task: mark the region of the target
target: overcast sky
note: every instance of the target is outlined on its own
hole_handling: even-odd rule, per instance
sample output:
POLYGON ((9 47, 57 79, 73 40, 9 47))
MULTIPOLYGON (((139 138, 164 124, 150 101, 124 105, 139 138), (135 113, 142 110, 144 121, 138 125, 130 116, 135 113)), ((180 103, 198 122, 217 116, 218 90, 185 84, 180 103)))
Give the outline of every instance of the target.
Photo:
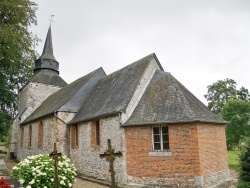
POLYGON ((60 76, 69 83, 101 66, 109 74, 152 53, 156 54, 165 71, 170 73, 176 78, 199 99, 207 105, 204 95, 207 91, 207 86, 219 80, 230 78, 236 81, 239 87, 244 86, 250 90, 249 74, 250 70, 250 0, 244 0, 70 0, 32 0, 38 4, 37 19, 38 25, 31 30, 42 40, 37 48, 38 53, 41 54, 49 25, 49 19, 51 14, 55 15, 52 25, 52 34, 54 55, 60 64, 60 76))

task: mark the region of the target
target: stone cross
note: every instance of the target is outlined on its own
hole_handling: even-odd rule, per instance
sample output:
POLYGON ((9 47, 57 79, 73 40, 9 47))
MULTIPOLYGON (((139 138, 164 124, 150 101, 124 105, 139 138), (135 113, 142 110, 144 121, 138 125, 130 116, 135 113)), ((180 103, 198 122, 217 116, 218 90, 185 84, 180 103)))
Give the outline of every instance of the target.
POLYGON ((113 148, 112 150, 111 142, 110 138, 109 140, 108 138, 108 148, 103 154, 99 154, 100 156, 100 158, 106 158, 106 161, 108 161, 110 165, 109 170, 109 171, 111 174, 111 188, 115 188, 117 187, 115 181, 115 176, 114 165, 115 157, 121 157, 122 155, 122 153, 120 151, 116 153, 115 153, 113 148))
POLYGON ((50 155, 54 160, 55 174, 54 182, 55 184, 55 188, 59 188, 58 173, 58 157, 62 155, 61 153, 58 153, 56 145, 56 143, 54 143, 54 150, 50 155))

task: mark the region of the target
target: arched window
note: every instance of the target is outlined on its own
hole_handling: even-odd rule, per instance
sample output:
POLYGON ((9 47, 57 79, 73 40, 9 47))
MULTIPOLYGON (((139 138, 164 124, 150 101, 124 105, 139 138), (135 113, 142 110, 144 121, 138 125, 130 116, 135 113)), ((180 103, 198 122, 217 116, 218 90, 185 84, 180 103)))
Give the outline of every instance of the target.
POLYGON ((23 147, 23 145, 24 139, 23 141, 24 137, 24 127, 21 127, 21 131, 20 142, 20 146, 23 147))
POLYGON ((29 125, 29 130, 28 143, 28 147, 31 147, 32 139, 32 127, 33 126, 29 125))
POLYGON ((39 122, 38 133, 38 147, 42 147, 43 145, 43 122, 41 121, 39 122))

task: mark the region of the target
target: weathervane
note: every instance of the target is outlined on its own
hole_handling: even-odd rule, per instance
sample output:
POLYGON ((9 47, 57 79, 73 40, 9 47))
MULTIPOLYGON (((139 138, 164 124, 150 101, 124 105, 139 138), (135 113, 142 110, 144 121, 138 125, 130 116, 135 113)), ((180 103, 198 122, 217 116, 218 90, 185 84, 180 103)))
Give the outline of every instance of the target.
POLYGON ((47 20, 50 20, 50 24, 51 26, 51 22, 55 22, 53 21, 53 17, 56 15, 52 15, 52 13, 50 19, 47 20))

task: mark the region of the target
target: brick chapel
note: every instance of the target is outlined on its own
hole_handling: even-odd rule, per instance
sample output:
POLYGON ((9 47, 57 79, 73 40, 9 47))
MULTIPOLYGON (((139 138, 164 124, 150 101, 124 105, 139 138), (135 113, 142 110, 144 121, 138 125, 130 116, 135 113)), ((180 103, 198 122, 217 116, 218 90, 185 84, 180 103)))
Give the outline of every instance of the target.
POLYGON ((101 67, 69 84, 67 84, 59 75, 59 63, 53 55, 51 27, 49 27, 42 55, 35 61, 34 76, 19 92, 19 104, 18 115, 12 124, 12 141, 11 150, 20 161, 30 155, 48 153, 53 152, 53 143, 57 142, 58 150, 70 158, 81 175, 101 180, 110 180, 109 164, 98 156, 107 149, 107 139, 111 139, 112 147, 117 151, 121 151, 122 157, 116 159, 114 165, 116 176, 116 181, 121 185, 136 185, 180 187, 212 187, 230 178, 227 160, 227 155, 225 129, 226 122, 214 114, 187 89, 169 72, 165 72, 155 54, 151 54, 108 75, 107 75, 101 67))

